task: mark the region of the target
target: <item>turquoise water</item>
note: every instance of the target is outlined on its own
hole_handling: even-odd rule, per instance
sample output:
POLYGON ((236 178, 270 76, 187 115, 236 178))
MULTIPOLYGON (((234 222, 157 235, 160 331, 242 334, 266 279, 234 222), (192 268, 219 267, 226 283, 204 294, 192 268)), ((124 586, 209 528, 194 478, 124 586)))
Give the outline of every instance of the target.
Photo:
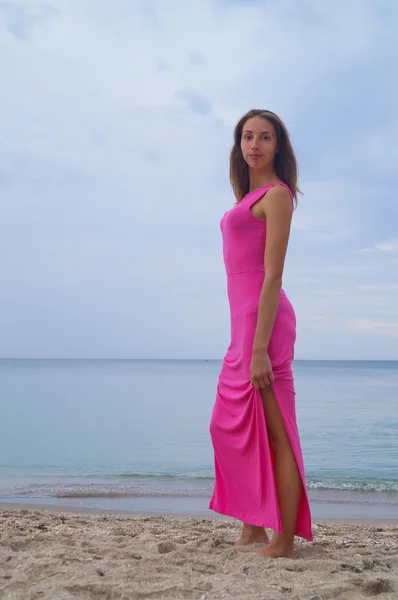
MULTIPOLYGON (((212 487, 213 459, 208 428, 221 361, 72 360, 0 360, 0 502, 28 502, 137 510, 192 512, 206 509, 212 487)), ((398 516, 398 362, 366 362, 296 361, 294 365, 298 417, 310 496, 314 512, 321 516, 398 516)))

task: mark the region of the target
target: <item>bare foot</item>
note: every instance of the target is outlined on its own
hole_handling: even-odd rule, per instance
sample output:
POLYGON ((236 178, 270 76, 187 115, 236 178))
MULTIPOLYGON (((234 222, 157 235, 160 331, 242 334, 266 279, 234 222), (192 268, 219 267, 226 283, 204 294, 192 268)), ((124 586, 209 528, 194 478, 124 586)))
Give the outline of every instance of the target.
POLYGON ((267 558, 294 558, 294 550, 293 545, 286 545, 278 544, 272 545, 272 543, 265 548, 255 551, 261 556, 267 558))
POLYGON ((235 546, 245 546, 251 544, 259 543, 264 544, 268 544, 269 540, 268 536, 264 528, 260 527, 252 526, 245 524, 244 523, 242 532, 240 538, 235 542, 235 546))

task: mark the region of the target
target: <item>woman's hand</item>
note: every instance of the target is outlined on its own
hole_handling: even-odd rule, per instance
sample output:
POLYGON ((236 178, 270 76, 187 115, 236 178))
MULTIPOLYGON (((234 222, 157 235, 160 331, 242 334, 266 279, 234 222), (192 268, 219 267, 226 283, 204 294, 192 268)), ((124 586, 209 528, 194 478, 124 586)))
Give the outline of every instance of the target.
POLYGON ((271 383, 274 379, 271 362, 267 352, 263 351, 259 351, 253 350, 251 363, 250 370, 250 376, 251 382, 255 389, 259 389, 264 388, 271 383))

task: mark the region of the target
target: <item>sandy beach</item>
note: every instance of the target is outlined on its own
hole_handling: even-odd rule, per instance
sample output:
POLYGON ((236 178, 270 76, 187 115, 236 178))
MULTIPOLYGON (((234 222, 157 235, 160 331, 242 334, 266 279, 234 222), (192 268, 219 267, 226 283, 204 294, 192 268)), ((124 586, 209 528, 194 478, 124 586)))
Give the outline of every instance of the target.
POLYGON ((235 521, 222 518, 198 518, 85 513, 74 511, 23 509, 4 507, 0 509, 1 536, 0 541, 0 600, 139 600, 143 599, 220 600, 236 598, 242 600, 305 600, 321 600, 336 599, 359 600, 377 596, 384 600, 396 600, 398 596, 398 522, 314 522, 314 543, 297 540, 295 559, 266 560, 257 555, 253 547, 238 549, 233 546, 240 527, 235 521))

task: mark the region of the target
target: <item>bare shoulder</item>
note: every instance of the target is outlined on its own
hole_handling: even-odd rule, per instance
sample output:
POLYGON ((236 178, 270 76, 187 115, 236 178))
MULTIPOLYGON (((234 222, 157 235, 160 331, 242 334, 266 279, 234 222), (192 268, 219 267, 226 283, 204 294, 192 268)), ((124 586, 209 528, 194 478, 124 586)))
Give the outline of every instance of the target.
POLYGON ((284 186, 277 184, 268 190, 264 196, 260 199, 259 204, 265 217, 270 216, 270 214, 291 215, 293 211, 292 199, 288 190, 284 186))

